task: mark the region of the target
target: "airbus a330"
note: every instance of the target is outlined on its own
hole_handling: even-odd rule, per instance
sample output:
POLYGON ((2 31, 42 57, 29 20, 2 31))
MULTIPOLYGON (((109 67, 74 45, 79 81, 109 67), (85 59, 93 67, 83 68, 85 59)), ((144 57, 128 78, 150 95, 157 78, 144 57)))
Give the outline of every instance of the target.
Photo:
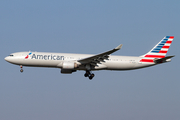
POLYGON ((109 55, 121 49, 122 45, 122 44, 113 49, 103 53, 94 55, 90 54, 81 54, 59 53, 37 52, 21 52, 13 53, 6 57, 5 58, 6 61, 13 64, 18 65, 21 67, 20 72, 23 72, 23 66, 38 67, 47 67, 60 68, 62 73, 66 74, 70 74, 77 71, 77 70, 81 70, 85 71, 85 72, 84 76, 89 78, 90 80, 96 75, 92 73, 92 71, 99 70, 130 70, 148 67, 171 61, 170 57, 171 58, 175 56, 166 56, 166 55, 171 44, 174 38, 174 36, 165 36, 159 43, 152 48, 149 52, 144 55, 140 56, 119 56, 109 55))

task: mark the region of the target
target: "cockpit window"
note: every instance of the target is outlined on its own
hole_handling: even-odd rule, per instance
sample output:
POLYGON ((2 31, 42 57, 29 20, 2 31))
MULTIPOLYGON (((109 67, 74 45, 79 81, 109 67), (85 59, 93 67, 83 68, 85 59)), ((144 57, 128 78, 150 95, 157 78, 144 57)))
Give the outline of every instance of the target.
POLYGON ((8 55, 12 57, 13 56, 15 55, 8 55))

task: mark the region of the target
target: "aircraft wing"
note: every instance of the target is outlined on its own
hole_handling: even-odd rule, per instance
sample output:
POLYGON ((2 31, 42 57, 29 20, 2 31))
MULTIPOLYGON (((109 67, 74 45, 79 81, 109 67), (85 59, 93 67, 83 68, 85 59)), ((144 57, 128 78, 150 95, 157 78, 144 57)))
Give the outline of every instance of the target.
POLYGON ((95 66, 96 64, 104 61, 104 60, 109 58, 109 55, 119 50, 120 48, 121 50, 122 44, 120 44, 120 45, 113 49, 103 53, 99 54, 86 58, 78 60, 78 62, 80 62, 82 64, 90 64, 95 66))

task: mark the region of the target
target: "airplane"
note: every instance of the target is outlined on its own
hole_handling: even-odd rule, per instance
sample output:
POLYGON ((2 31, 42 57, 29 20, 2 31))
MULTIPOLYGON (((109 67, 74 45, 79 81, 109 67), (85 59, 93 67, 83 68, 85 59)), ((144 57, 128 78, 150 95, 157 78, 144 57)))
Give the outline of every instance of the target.
POLYGON ((121 49, 122 48, 122 44, 121 44, 115 48, 106 52, 94 55, 90 54, 80 54, 64 53, 60 53, 38 52, 19 52, 13 53, 6 57, 5 58, 6 61, 13 64, 18 65, 21 67, 20 72, 23 72, 23 66, 38 67, 43 67, 60 68, 62 74, 70 74, 77 71, 77 70, 81 70, 85 71, 85 72, 84 76, 89 78, 91 81, 95 75, 91 72, 93 71, 100 70, 130 70, 143 68, 152 66, 172 61, 169 59, 175 56, 169 56, 165 57, 171 44, 174 38, 174 36, 166 36, 157 44, 147 53, 141 56, 120 56, 110 55, 113 53, 121 49))

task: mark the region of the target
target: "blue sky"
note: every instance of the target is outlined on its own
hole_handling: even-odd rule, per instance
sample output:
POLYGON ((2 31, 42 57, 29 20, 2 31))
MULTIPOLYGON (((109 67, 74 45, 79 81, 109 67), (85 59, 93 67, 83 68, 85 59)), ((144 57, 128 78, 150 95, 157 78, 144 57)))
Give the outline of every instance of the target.
POLYGON ((109 119, 118 120, 120 119, 127 120, 131 119, 136 120, 179 120, 180 116, 180 88, 179 73, 180 69, 179 60, 179 41, 180 37, 179 30, 180 26, 179 22, 180 18, 179 14, 180 10, 179 6, 180 2, 177 0, 153 0, 149 1, 137 0, 120 0, 105 1, 99 0, 53 0, 49 1, 45 0, 15 0, 1 0, 0 3, 0 45, 1 55, 0 64, 1 68, 0 77, 0 120, 44 120, 55 119, 72 120, 111 120, 109 119), (147 52, 165 36, 170 35, 175 36, 174 40, 167 55, 176 55, 176 57, 172 58, 172 62, 138 70, 126 71, 95 71, 96 77, 91 81, 84 77, 84 71, 79 71, 70 75, 66 75, 60 74, 60 69, 50 68, 38 68, 24 67, 24 72, 20 74, 18 66, 7 63, 4 59, 9 53, 24 51, 54 52, 77 53, 85 53, 95 54, 107 51, 115 47, 120 44, 123 44, 122 49, 113 55, 117 55, 140 56, 147 52))

